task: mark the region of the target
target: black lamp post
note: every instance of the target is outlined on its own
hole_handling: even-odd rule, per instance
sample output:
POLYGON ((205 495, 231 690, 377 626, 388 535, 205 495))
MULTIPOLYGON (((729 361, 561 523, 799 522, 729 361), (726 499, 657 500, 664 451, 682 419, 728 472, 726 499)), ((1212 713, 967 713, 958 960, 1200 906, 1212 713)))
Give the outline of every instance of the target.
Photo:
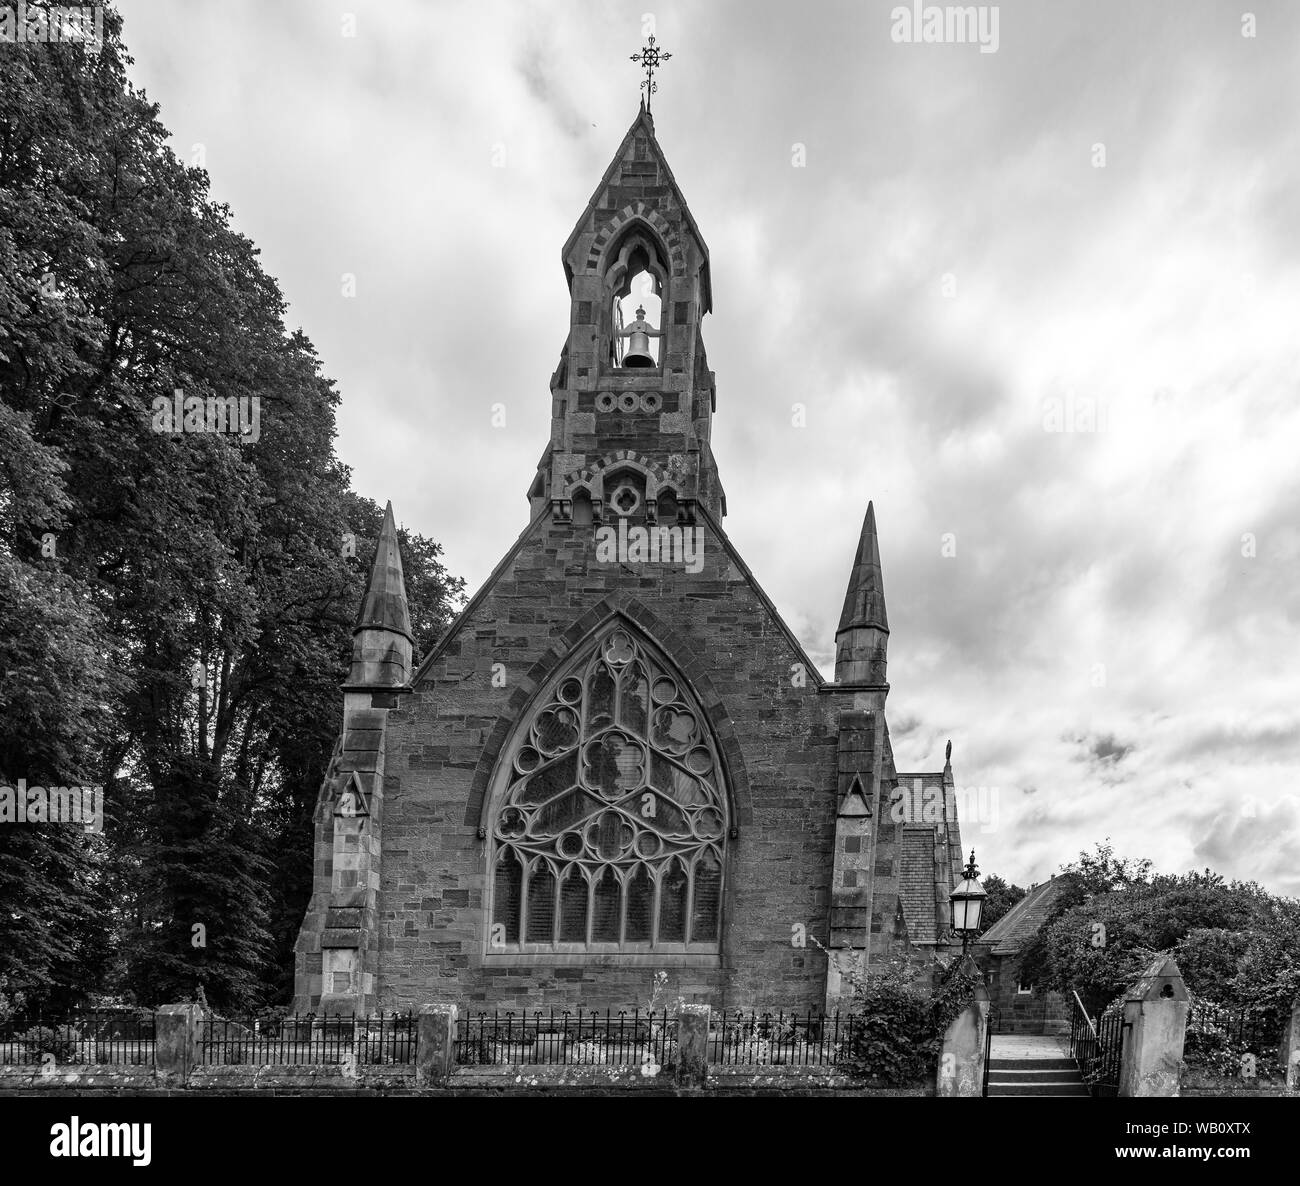
POLYGON ((950 894, 950 914, 952 931, 961 935, 963 946, 963 957, 965 957, 970 940, 979 932, 983 909, 987 894, 978 879, 978 871, 972 849, 970 860, 963 872, 963 879, 950 894))

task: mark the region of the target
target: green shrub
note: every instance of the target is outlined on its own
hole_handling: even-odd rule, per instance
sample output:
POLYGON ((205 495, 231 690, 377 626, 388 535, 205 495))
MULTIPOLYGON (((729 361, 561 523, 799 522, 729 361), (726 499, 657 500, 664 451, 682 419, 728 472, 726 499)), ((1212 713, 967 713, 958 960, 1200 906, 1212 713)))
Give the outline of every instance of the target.
POLYGON ((897 956, 865 976, 852 967, 844 973, 852 988, 846 1036, 839 1043, 835 1063, 852 1074, 892 1086, 911 1086, 935 1077, 939 1056, 946 1029, 971 1000, 979 974, 966 971, 960 959, 939 968, 940 980, 934 985, 932 969, 897 956))
POLYGON ((80 1049, 81 1036, 76 1028, 70 1025, 62 1025, 54 1027, 40 1026, 30 1028, 18 1037, 29 1056, 53 1055, 57 1063, 67 1063, 75 1061, 80 1049))
POLYGON ((1241 1034, 1238 1010, 1217 1006, 1203 999, 1194 1000, 1184 1038, 1184 1061, 1189 1068, 1207 1071, 1231 1079, 1253 1079, 1272 1080, 1285 1078, 1285 1069, 1280 1062, 1278 1048, 1279 1034, 1269 1028, 1267 1016, 1259 1017, 1253 1033, 1241 1034))

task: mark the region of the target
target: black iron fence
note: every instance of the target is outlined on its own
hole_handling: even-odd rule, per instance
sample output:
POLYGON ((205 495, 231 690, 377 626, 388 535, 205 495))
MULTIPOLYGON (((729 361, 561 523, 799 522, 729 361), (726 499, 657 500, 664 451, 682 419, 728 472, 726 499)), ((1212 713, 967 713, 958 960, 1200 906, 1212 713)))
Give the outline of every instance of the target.
POLYGON ((413 1011, 367 1016, 318 1016, 313 1014, 269 1015, 239 1019, 208 1017, 202 1022, 201 1041, 202 1061, 209 1065, 402 1064, 414 1062, 418 1043, 418 1018, 413 1011))
POLYGON ((1190 1002, 1184 1042, 1184 1057, 1189 1064, 1208 1068, 1225 1076, 1244 1079, 1282 1077, 1286 1072, 1279 1059, 1283 1023, 1278 1013, 1265 1007, 1224 1006, 1201 998, 1190 1002))
POLYGON ((1104 1013, 1096 1019, 1090 1017, 1077 995, 1073 994, 1071 1018, 1071 1036, 1070 1053, 1077 1063, 1083 1078, 1095 1096, 1105 1097, 1117 1095, 1126 1033, 1130 1027, 1124 1020, 1122 1010, 1117 1009, 1104 1013))
POLYGON ((710 1033, 708 1060, 711 1065, 731 1066, 742 1065, 836 1066, 846 1062, 852 1055, 854 1040, 861 1031, 862 1019, 853 1015, 806 1013, 728 1011, 718 1014, 716 1034, 710 1033))
MULTIPOLYGON (((454 1038, 455 1059, 459 1065, 591 1065, 641 1068, 646 1074, 674 1068, 677 1059, 678 1019, 674 1010, 551 1010, 482 1012, 458 1017, 454 1038)), ((414 1065, 419 1039, 418 1013, 409 1011, 364 1016, 269 1013, 233 1018, 208 1015, 198 1023, 199 1063, 207 1065, 414 1065)), ((711 1013, 706 1055, 709 1065, 721 1067, 766 1066, 849 1068, 864 1019, 844 1013, 729 1010, 711 1013)), ((18 1015, 0 1021, 0 1063, 27 1065, 79 1063, 154 1065, 155 1017, 152 1011, 134 1010, 43 1017, 18 1015)))
POLYGON ((13 1014, 0 1021, 0 1064, 53 1066, 70 1064, 152 1066, 154 1062, 154 1015, 152 1011, 110 1009, 106 1010, 87 1010, 53 1016, 30 1013, 13 1014))
POLYGON ((527 1012, 481 1012, 458 1019, 454 1055, 459 1065, 514 1065, 537 1064, 672 1067, 676 1062, 677 1018, 667 1011, 576 1011, 550 1009, 527 1012))
MULTIPOLYGON (((477 1013, 458 1020, 454 1052, 459 1065, 595 1065, 671 1069, 677 1058, 677 1016, 667 1011, 550 1011, 477 1013)), ((856 1019, 838 1014, 736 1011, 711 1014, 706 1057, 711 1066, 836 1066, 850 1057, 856 1019)))
POLYGON ((1194 999, 1189 1006, 1187 1035, 1211 1034, 1222 1037, 1225 1043, 1235 1048, 1259 1053, 1280 1043, 1281 1027, 1277 1018, 1261 1007, 1234 1007, 1219 1005, 1203 999, 1194 999))

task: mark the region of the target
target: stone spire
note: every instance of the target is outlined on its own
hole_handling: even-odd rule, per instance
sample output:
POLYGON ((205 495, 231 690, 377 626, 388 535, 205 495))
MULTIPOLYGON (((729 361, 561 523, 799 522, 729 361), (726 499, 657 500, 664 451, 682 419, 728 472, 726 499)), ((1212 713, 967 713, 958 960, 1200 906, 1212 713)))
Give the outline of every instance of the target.
POLYGON ((886 681, 886 655, 889 631, 883 588, 883 581, 873 502, 869 502, 863 524, 836 636, 836 682, 845 684, 884 685, 886 681))
POLYGON ((348 685, 360 687, 399 687, 406 684, 410 676, 413 644, 398 537, 392 505, 388 502, 371 569, 368 589, 354 631, 352 665, 348 685))

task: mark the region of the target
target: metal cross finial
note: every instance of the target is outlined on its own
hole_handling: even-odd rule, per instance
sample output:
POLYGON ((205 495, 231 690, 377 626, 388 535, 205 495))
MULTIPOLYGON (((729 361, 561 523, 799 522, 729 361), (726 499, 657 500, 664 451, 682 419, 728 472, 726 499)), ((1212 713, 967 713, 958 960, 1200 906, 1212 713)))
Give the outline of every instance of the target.
POLYGON ((646 90, 646 109, 650 110, 650 98, 657 90, 657 85, 653 79, 654 70, 671 58, 672 54, 668 52, 662 52, 656 45, 654 36, 650 34, 647 46, 637 53, 630 56, 630 60, 641 63, 646 71, 647 77, 640 83, 640 89, 646 90))

